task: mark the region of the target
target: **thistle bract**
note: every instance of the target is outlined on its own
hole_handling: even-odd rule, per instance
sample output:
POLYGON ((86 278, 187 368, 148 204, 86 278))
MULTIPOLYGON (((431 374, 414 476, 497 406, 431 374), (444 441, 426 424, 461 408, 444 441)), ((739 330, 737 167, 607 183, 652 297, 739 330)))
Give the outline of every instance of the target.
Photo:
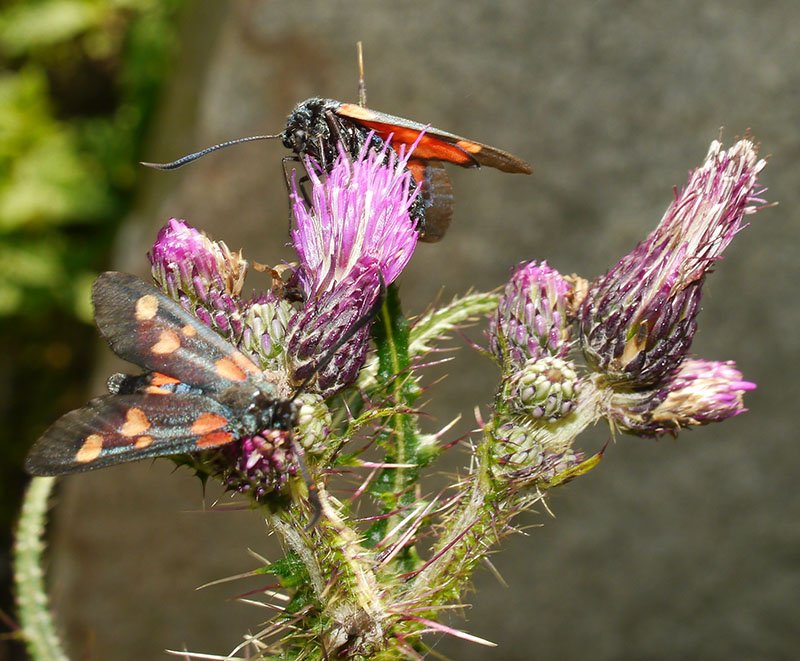
POLYGON ((602 374, 611 385, 626 388, 652 387, 677 369, 689 350, 697 327, 697 316, 704 278, 735 235, 743 226, 745 216, 755 212, 762 201, 759 197, 758 176, 766 161, 757 159, 756 148, 750 140, 741 140, 728 150, 724 150, 718 141, 713 142, 703 165, 691 174, 687 185, 675 198, 656 229, 630 253, 621 259, 609 272, 592 283, 582 306, 580 324, 582 349, 591 367, 602 374))

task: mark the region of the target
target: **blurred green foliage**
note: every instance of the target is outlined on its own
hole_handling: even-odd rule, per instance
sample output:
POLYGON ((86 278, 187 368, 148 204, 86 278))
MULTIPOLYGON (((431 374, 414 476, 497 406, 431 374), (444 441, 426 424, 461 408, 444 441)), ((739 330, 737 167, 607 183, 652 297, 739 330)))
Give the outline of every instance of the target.
POLYGON ((88 282, 107 249, 112 230, 124 211, 136 177, 136 163, 148 117, 152 111, 175 47, 174 17, 181 0, 30 0, 11 2, 0 13, 0 146, 0 317, 19 314, 34 315, 53 305, 88 321, 88 282))
MULTIPOLYGON (((91 322, 90 286, 95 274, 106 266, 114 235, 132 199, 144 137, 177 50, 177 15, 183 0, 5 0, 0 11, 0 343, 0 552, 0 611, 11 611, 7 549, 10 543, 10 532, 25 479, 20 465, 29 444, 59 415, 84 403, 95 335, 91 322)), ((0 658, 8 658, 0 634, 0 658)))

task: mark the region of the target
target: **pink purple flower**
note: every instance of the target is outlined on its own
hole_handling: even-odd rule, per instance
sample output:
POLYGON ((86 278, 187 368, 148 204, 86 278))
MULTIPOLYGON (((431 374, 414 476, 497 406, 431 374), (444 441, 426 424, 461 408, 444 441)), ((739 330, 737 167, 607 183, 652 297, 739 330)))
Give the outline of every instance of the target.
POLYGON ((568 306, 572 288, 571 283, 544 262, 532 261, 518 265, 506 286, 496 312, 490 319, 488 334, 491 351, 501 363, 510 362, 509 368, 521 368, 530 360, 547 356, 563 358, 570 351, 570 321, 568 317, 568 306))
POLYGON ((148 258, 151 262, 153 278, 164 291, 204 323, 236 344, 243 331, 241 293, 247 265, 240 252, 233 252, 222 242, 213 241, 204 234, 184 221, 172 218, 159 232, 148 258))
POLYGON ((757 150, 752 141, 745 138, 726 151, 718 141, 712 143, 704 164, 690 175, 687 186, 676 196, 659 225, 647 238, 606 273, 591 284, 581 310, 581 346, 591 367, 604 375, 607 382, 615 387, 638 388, 656 386, 677 369, 687 354, 697 327, 696 321, 704 279, 736 233, 744 227, 745 216, 754 213, 763 202, 757 178, 766 161, 757 159, 757 150))
POLYGON ((744 393, 756 388, 755 384, 745 380, 733 361, 720 362, 697 359, 686 359, 680 367, 660 388, 642 392, 615 395, 611 408, 614 423, 622 430, 642 436, 654 436, 670 433, 674 435, 683 428, 718 422, 745 412, 743 401, 744 393))
POLYGON ((384 286, 395 281, 412 256, 418 237, 410 212, 416 194, 406 165, 411 149, 402 157, 387 145, 381 150, 364 148, 355 159, 343 150, 326 176, 314 161, 305 162, 312 187, 309 206, 294 181, 292 203, 296 226, 291 236, 301 262, 297 274, 306 296, 305 307, 291 320, 288 330, 287 351, 291 361, 292 381, 300 384, 313 377, 318 392, 327 397, 353 382, 365 359, 369 337, 369 324, 365 325, 347 339, 354 326, 370 314, 384 286), (328 360, 328 353, 341 342, 345 342, 325 366, 320 366, 320 359, 328 360))

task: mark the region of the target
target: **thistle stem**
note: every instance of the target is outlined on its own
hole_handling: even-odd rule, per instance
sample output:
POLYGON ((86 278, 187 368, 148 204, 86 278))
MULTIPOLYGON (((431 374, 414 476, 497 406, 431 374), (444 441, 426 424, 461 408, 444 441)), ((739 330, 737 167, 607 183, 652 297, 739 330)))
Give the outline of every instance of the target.
POLYGON ((30 656, 38 661, 69 661, 64 652, 51 615, 45 585, 42 556, 45 545, 43 538, 47 520, 48 503, 56 478, 48 477, 37 477, 32 479, 24 498, 14 546, 14 574, 19 617, 22 631, 30 656))

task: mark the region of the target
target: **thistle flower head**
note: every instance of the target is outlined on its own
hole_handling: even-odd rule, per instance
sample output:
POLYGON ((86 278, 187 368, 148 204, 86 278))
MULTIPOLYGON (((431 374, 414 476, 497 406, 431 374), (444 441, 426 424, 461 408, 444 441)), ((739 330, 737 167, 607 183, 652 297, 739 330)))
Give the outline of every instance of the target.
POLYGON ((744 393, 755 388, 755 384, 745 380, 733 361, 719 362, 688 358, 681 366, 660 388, 650 391, 617 395, 612 400, 611 408, 612 418, 622 430, 642 436, 655 436, 667 433, 676 434, 681 428, 718 422, 745 412, 743 401, 744 393))
POLYGON ((234 341, 239 338, 243 330, 240 296, 246 273, 247 264, 239 252, 231 252, 223 242, 214 241, 182 220, 171 218, 159 232, 148 257, 151 263, 153 276, 157 284, 171 297, 179 302, 203 322, 224 336, 234 341))
POLYGON ((574 467, 582 461, 583 455, 568 447, 548 448, 543 441, 548 437, 540 435, 536 428, 523 423, 508 421, 498 425, 494 431, 493 456, 496 462, 498 477, 503 477, 509 485, 517 489, 533 486, 537 483, 549 481, 559 474, 574 467))
POLYGON ((289 478, 297 475, 297 469, 289 431, 284 430, 268 429, 254 436, 249 436, 219 449, 215 464, 220 467, 220 477, 224 486, 229 490, 249 495, 258 501, 280 493, 289 478))
POLYGON ((757 159, 756 146, 745 138, 726 151, 718 141, 712 143, 704 164, 691 174, 687 185, 675 198, 657 228, 630 253, 621 259, 609 272, 591 284, 581 310, 581 344, 590 366, 604 375, 610 384, 627 388, 649 387, 659 383, 677 369, 689 350, 696 328, 696 321, 704 278, 737 232, 743 228, 745 216, 755 212, 763 200, 759 199, 758 176, 766 161, 757 159))
POLYGON ((509 368, 521 369, 530 360, 547 356, 564 357, 570 350, 570 332, 568 316, 568 300, 572 291, 571 283, 544 262, 531 261, 518 266, 506 286, 496 312, 492 315, 488 332, 491 351, 501 363, 510 362, 509 368))
POLYGON ((381 150, 369 149, 370 139, 355 160, 342 148, 336 161, 327 176, 323 177, 320 166, 307 158, 306 166, 312 187, 310 209, 299 190, 295 179, 292 184, 292 206, 296 226, 292 233, 292 240, 300 259, 300 280, 308 296, 316 296, 335 287, 364 259, 370 259, 380 271, 387 286, 395 280, 411 258, 418 238, 415 225, 411 220, 410 209, 416 196, 407 165, 413 146, 401 157, 387 144, 381 150))
POLYGON ((285 368, 284 354, 285 350, 287 327, 295 311, 290 302, 275 295, 272 291, 268 291, 248 304, 243 314, 244 329, 241 341, 240 349, 246 353, 264 370, 278 371, 285 368))
POLYGON ((379 150, 364 148, 355 159, 342 149, 330 172, 323 177, 321 168, 311 160, 305 164, 312 186, 310 208, 305 202, 294 181, 292 199, 296 228, 293 232, 293 241, 300 259, 298 276, 307 298, 306 305, 289 323, 287 348, 294 383, 302 383, 314 375, 318 393, 329 396, 353 382, 365 359, 369 337, 369 328, 366 324, 345 341, 354 326, 364 319, 378 298, 383 284, 387 285, 394 281, 411 258, 418 236, 409 211, 416 195, 411 182, 411 174, 406 165, 413 147, 402 157, 387 145, 379 150), (339 342, 344 342, 327 365, 319 367, 319 363, 339 342))

